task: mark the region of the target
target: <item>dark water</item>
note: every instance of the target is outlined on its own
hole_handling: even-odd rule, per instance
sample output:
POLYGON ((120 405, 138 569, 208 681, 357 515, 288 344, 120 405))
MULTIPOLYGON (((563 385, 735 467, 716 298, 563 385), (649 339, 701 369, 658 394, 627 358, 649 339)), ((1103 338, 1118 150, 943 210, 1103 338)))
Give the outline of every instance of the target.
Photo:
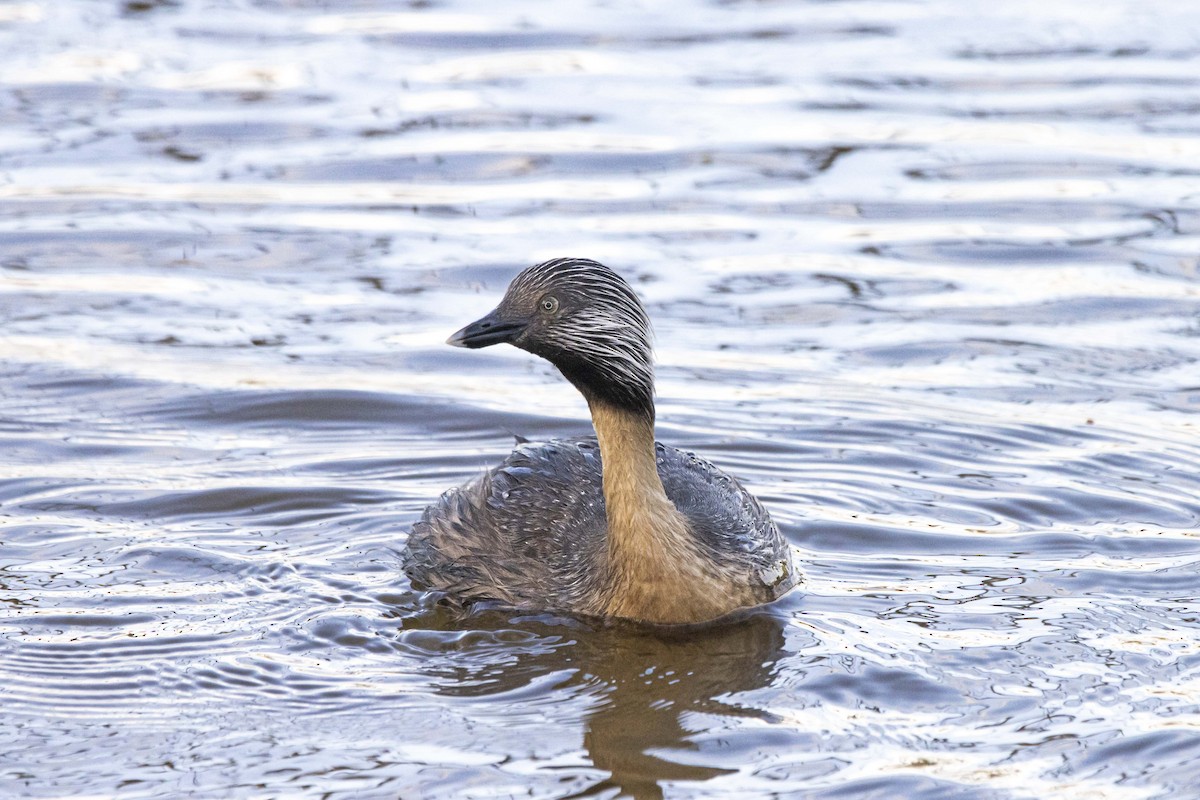
POLYGON ((698 3, 91 2, 0 3, 0 797, 709 798, 1200 798, 1200 10, 1182 2, 832 2, 698 3), (735 625, 675 637, 567 619, 488 612, 463 619, 421 604, 397 564, 407 528, 431 498, 505 455, 515 433, 536 438, 586 432, 585 406, 548 366, 515 351, 458 352, 441 341, 490 306, 518 268, 558 254, 599 258, 632 277, 658 325, 661 439, 697 451, 745 479, 784 527, 807 577, 804 591, 735 625))

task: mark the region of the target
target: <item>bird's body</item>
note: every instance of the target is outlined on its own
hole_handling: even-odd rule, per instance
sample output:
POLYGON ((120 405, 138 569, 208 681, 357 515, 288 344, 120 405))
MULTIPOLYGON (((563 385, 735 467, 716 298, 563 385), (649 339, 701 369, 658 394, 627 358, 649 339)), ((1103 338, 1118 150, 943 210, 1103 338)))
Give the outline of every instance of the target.
POLYGON ((506 341, 550 360, 585 395, 598 437, 519 446, 501 465, 441 497, 414 527, 406 547, 406 570, 418 588, 434 590, 462 605, 485 600, 515 608, 558 611, 670 624, 709 621, 735 610, 774 600, 797 583, 789 548, 767 513, 737 481, 702 459, 655 442, 652 368, 648 320, 637 296, 617 274, 591 260, 561 259, 534 266, 515 278, 498 309, 454 335, 449 343, 474 348, 506 341))
MULTIPOLYGON (((549 608, 577 614, 604 616, 609 602, 613 570, 608 553, 607 522, 599 445, 594 437, 521 444, 503 462, 462 487, 451 489, 429 508, 415 526, 408 547, 407 569, 414 580, 426 586, 436 586, 453 599, 489 599, 514 608, 549 608)), ((796 582, 784 541, 763 506, 733 478, 697 456, 659 443, 655 445, 657 469, 667 496, 688 522, 703 564, 716 573, 715 582, 741 588, 735 607, 755 605, 773 600, 796 582)))

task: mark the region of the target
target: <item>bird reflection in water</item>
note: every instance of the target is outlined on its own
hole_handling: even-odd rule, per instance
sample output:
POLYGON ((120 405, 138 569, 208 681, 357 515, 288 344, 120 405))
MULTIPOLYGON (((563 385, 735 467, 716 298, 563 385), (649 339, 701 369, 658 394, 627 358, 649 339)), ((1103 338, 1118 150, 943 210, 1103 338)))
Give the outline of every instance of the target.
MULTIPOLYGON (((664 785, 676 782, 703 782, 736 770, 705 763, 705 755, 692 737, 708 726, 695 715, 770 719, 769 712, 737 704, 736 694, 768 686, 784 651, 784 623, 761 609, 724 624, 677 628, 656 628, 623 623, 541 623, 551 617, 534 618, 532 624, 538 634, 563 637, 569 644, 529 654, 504 651, 505 665, 497 670, 495 662, 484 665, 488 680, 474 680, 462 670, 452 670, 438 693, 479 699, 517 693, 543 676, 568 670, 571 676, 552 690, 565 698, 578 690, 602 697, 583 716, 583 745, 593 766, 609 776, 562 796, 566 798, 606 797, 662 798, 664 785)), ((494 612, 470 616, 471 625, 485 624, 494 612)), ((495 612, 496 626, 512 628, 512 621, 495 612)))

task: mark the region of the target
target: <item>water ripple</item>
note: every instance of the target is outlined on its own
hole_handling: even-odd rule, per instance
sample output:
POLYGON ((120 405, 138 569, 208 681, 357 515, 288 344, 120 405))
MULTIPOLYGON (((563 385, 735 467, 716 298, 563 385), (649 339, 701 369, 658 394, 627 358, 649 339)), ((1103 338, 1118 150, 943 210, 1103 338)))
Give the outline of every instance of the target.
POLYGON ((0 4, 0 238, 0 687, 3 796, 345 796, 1093 798, 1185 798, 1200 781, 1196 570, 1200 569, 1199 192, 1197 13, 1177 3, 898 3, 591 5, 442 3, 142 2, 0 4), (681 633, 484 608, 463 616, 412 590, 399 568, 405 532, 430 499, 504 457, 515 438, 587 434, 586 406, 549 366, 517 351, 458 352, 442 345, 447 334, 489 309, 516 269, 564 253, 600 258, 629 275, 657 324, 659 438, 700 453, 740 476, 779 520, 804 571, 804 590, 727 625, 681 633))

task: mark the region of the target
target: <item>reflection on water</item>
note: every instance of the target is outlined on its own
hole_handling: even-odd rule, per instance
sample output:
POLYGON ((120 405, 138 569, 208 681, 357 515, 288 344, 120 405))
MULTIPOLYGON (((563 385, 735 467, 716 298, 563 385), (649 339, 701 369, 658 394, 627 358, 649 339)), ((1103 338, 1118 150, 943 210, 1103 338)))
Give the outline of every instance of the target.
POLYGON ((1200 14, 1179 3, 898 2, 587 4, 440 2, 33 2, 0 4, 0 694, 0 797, 426 797, 1181 798, 1200 783, 1200 438, 1200 209, 1197 192, 1200 14), (598 258, 624 272, 646 301, 658 332, 661 439, 704 455, 745 480, 797 547, 805 590, 732 625, 678 633, 489 610, 459 618, 412 592, 398 563, 406 529, 433 497, 502 458, 517 435, 541 439, 587 431, 583 402, 548 366, 510 349, 480 359, 443 346, 446 334, 483 312, 520 267, 561 254, 598 258))
MULTIPOLYGON (((767 614, 755 614, 730 625, 691 630, 645 630, 627 626, 568 628, 554 637, 565 646, 519 655, 515 661, 447 670, 437 691, 451 697, 474 698, 486 705, 524 706, 550 684, 560 694, 588 697, 587 707, 582 711, 583 749, 599 780, 586 782, 565 797, 607 796, 613 791, 632 797, 663 797, 662 783, 697 782, 737 772, 733 769, 707 765, 703 747, 694 742, 695 734, 705 729, 707 720, 736 716, 767 723, 773 721, 769 711, 732 702, 736 694, 769 686, 784 648, 783 623, 767 614)), ((517 713, 517 720, 532 711, 527 707, 517 713)))

